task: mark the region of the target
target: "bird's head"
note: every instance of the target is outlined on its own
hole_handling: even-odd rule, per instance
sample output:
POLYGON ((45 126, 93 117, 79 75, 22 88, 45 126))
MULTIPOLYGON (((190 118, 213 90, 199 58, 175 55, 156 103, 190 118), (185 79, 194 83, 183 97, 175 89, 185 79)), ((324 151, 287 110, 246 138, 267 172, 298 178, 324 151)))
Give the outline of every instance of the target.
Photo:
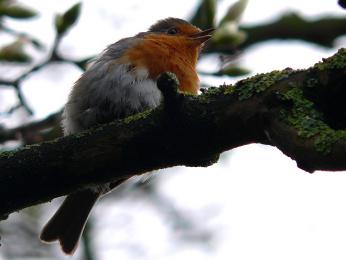
POLYGON ((156 79, 161 73, 169 71, 174 73, 178 77, 180 84, 179 90, 197 94, 199 87, 199 81, 196 69, 197 60, 204 43, 211 38, 213 29, 203 31, 184 20, 176 18, 168 18, 159 21, 150 27, 148 32, 140 33, 136 36, 137 44, 126 52, 126 58, 138 67, 147 69, 151 78, 156 79))
POLYGON ((212 37, 212 33, 215 29, 208 29, 203 31, 197 27, 184 20, 176 18, 169 18, 160 20, 156 23, 150 27, 148 32, 149 34, 158 35, 168 41, 177 41, 191 48, 201 49, 204 43, 212 37))

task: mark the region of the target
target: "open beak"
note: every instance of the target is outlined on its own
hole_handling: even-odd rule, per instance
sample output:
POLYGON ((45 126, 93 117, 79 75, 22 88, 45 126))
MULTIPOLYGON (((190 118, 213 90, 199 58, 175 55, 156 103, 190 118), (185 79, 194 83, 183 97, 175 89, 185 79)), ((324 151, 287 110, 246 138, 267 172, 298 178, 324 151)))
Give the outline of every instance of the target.
POLYGON ((208 40, 212 37, 212 32, 216 29, 208 29, 203 31, 190 35, 190 39, 199 44, 202 44, 208 40))

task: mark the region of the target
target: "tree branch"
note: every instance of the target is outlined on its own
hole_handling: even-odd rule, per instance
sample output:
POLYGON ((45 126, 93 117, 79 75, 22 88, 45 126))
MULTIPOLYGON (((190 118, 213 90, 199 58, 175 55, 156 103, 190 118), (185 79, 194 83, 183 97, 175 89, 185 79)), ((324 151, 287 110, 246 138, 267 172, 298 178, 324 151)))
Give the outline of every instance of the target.
MULTIPOLYGON (((179 102, 170 103, 170 109, 165 109, 166 102, 155 110, 151 110, 74 135, 37 145, 28 146, 13 152, 0 153, 0 214, 3 218, 11 212, 67 194, 87 186, 130 177, 150 171, 179 165, 194 166, 207 166, 216 162, 220 153, 236 147, 252 143, 259 143, 273 145, 295 160, 299 167, 310 172, 317 170, 346 170, 346 116, 346 93, 344 85, 346 78, 346 49, 341 49, 336 55, 306 70, 295 71, 290 69, 257 75, 239 82, 235 85, 226 85, 210 89, 198 97, 186 95, 179 97, 179 102), (177 115, 172 114, 172 106, 177 106, 177 115)), ((159 84, 177 83, 166 78, 159 84)))
POLYGON ((291 13, 285 15, 274 23, 261 25, 253 27, 246 27, 242 28, 249 36, 247 40, 244 44, 244 47, 249 46, 255 43, 270 39, 295 39, 317 44, 324 47, 332 48, 336 38, 346 34, 346 18, 342 17, 327 17, 311 21, 306 19, 295 13, 291 13))
POLYGON ((47 140, 51 140, 56 138, 62 136, 62 131, 60 127, 61 111, 54 113, 45 118, 41 120, 28 123, 14 128, 8 129, 0 127, 0 144, 10 140, 23 140, 25 144, 31 144, 47 140), (31 139, 34 137, 35 141, 31 139))
MULTIPOLYGON (((0 87, 4 86, 8 87, 12 87, 16 93, 19 104, 14 107, 9 112, 11 113, 17 109, 22 107, 26 110, 29 115, 33 115, 33 111, 28 104, 22 92, 21 86, 23 81, 30 75, 35 72, 40 70, 46 66, 52 63, 57 62, 63 62, 73 64, 80 68, 80 69, 84 70, 87 63, 92 57, 87 58, 80 60, 74 60, 63 58, 58 52, 58 48, 62 38, 62 34, 56 34, 51 49, 50 53, 46 59, 40 63, 35 65, 31 67, 25 72, 13 80, 0 79, 0 87)), ((11 31, 11 29, 7 28, 6 31, 15 33, 15 31, 11 31)), ((38 42, 33 39, 32 42, 38 42)), ((23 36, 28 37, 25 33, 23 36)))
POLYGON ((243 44, 237 46, 227 43, 211 43, 206 50, 208 52, 214 52, 233 53, 237 49, 245 49, 255 44, 270 40, 301 40, 329 48, 332 47, 336 38, 346 34, 346 18, 342 17, 327 17, 316 20, 308 20, 295 13, 290 13, 281 17, 275 21, 254 26, 241 26, 240 30, 246 33, 247 37, 243 44))

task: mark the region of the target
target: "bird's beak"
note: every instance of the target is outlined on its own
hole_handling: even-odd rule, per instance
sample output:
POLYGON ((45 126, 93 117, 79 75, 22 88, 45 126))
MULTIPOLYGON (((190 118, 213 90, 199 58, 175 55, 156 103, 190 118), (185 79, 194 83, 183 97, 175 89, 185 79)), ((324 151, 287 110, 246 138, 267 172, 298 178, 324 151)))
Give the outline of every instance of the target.
POLYGON ((190 35, 190 39, 194 42, 200 45, 201 44, 202 44, 208 40, 212 37, 212 32, 216 29, 212 29, 212 28, 190 35))

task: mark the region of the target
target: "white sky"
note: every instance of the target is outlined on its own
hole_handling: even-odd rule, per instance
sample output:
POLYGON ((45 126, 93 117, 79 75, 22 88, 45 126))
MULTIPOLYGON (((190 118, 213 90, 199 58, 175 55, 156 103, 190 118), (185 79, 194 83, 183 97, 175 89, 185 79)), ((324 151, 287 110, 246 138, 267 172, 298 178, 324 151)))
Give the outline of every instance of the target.
MULTIPOLYGON (((253 259, 280 260, 320 260, 328 259, 339 260, 346 258, 346 177, 345 172, 332 173, 320 172, 311 175, 298 169, 293 161, 274 148, 258 145, 253 145, 239 148, 225 155, 221 163, 208 168, 188 168, 182 167, 165 170, 165 179, 158 188, 181 209, 197 214, 207 207, 215 207, 217 211, 214 216, 202 220, 207 228, 213 228, 221 233, 208 252, 196 246, 190 245, 181 245, 172 249, 170 245, 172 238, 165 228, 166 224, 155 215, 152 210, 142 206, 143 201, 119 203, 110 209, 102 205, 94 212, 96 217, 103 215, 97 222, 99 226, 114 224, 97 236, 97 245, 104 250, 100 251, 100 259, 138 259, 120 246, 123 240, 140 244, 150 249, 146 259, 223 259, 246 260, 253 259), (122 229, 117 221, 119 215, 130 216, 132 225, 122 229), (109 213, 105 213, 105 207, 109 213)), ((121 38, 145 30, 155 21, 168 16, 185 17, 192 13, 198 1, 161 1, 157 0, 97 1, 85 0, 80 23, 73 29, 62 43, 61 51, 72 57, 82 57, 100 52, 105 46, 121 38)), ((255 72, 264 72, 287 67, 304 68, 336 51, 296 42, 282 42, 265 43, 248 50, 242 62, 255 72)), ((53 65, 34 74, 24 83, 24 91, 39 118, 57 110, 66 100, 70 88, 79 75, 80 71, 72 66, 60 65, 53 65)), ((345 14, 337 5, 337 0, 329 1, 322 0, 302 1, 249 0, 249 6, 243 18, 243 23, 255 23, 268 20, 288 10, 296 10, 312 18, 325 14, 345 14)), ((28 0, 23 2, 40 10, 42 14, 39 19, 26 23, 12 23, 20 29, 24 28, 48 44, 53 36, 52 15, 58 11, 63 11, 75 1, 50 1, 28 0)), ((0 98, 9 102, 0 103, 0 107, 10 105, 12 93, 10 89, 4 95, 1 89, 0 98)), ((226 77, 219 79, 206 77, 205 80, 216 85, 223 82, 230 83, 235 81, 226 77)), ((220 1, 219 16, 232 1, 220 1)), ((7 120, 10 125, 16 122, 7 120)), ((37 54, 37 59, 44 55, 37 54)))

